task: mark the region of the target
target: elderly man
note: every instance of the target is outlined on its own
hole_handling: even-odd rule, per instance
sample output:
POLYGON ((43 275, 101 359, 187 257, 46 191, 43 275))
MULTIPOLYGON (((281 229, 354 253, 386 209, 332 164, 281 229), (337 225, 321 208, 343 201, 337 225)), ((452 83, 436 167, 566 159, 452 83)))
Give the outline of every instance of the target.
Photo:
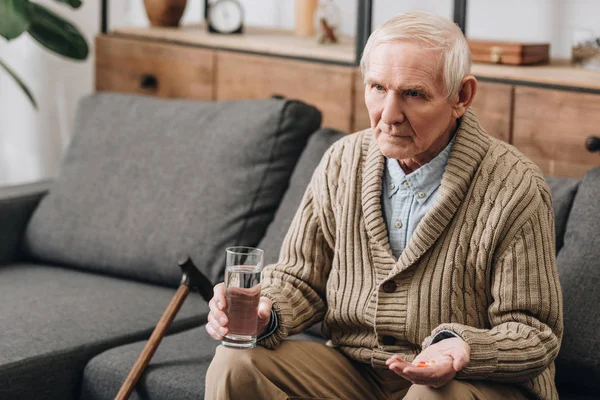
MULTIPOLYGON (((316 170, 284 242, 278 263, 264 268, 262 297, 258 314, 262 347, 244 351, 218 347, 206 379, 206 399, 276 399, 299 398, 373 399, 489 399, 558 398, 554 382, 554 359, 558 353, 562 334, 562 302, 555 261, 553 213, 549 191, 540 170, 514 148, 487 135, 469 109, 476 92, 476 79, 470 75, 470 56, 467 42, 457 26, 445 19, 425 13, 407 13, 391 19, 371 34, 360 63, 365 79, 365 97, 372 128, 346 137, 331 146, 316 170), (321 320, 328 343, 281 340, 300 332, 321 320)), ((228 332, 222 284, 216 286, 206 330, 217 340, 228 332)))

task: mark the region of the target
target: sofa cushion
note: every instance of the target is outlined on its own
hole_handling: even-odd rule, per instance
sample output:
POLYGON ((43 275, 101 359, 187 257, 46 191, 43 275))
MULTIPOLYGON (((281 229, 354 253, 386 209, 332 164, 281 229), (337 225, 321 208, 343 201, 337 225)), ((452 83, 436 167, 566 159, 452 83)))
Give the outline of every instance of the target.
MULTIPOLYGON (((0 302, 2 311, 0 317, 0 399, 71 399, 78 398, 82 374, 86 363, 95 355, 109 348, 147 338, 175 293, 173 289, 98 275, 86 272, 33 264, 13 264, 0 267, 0 302)), ((207 306, 198 295, 190 294, 186 300, 172 326, 172 333, 194 327, 206 322, 207 306)))
MULTIPOLYGON (((213 340, 203 327, 170 336, 163 340, 131 395, 130 400, 143 399, 147 400, 156 399, 162 399, 195 400, 203 398, 205 387, 205 374, 220 342, 213 340)), ((80 400, 110 400, 114 398, 128 373, 144 346, 144 342, 140 342, 111 349, 93 358, 85 368, 80 400)))
POLYGON ((256 246, 264 234, 288 185, 289 178, 309 136, 319 127, 321 119, 319 110, 299 102, 272 99, 229 102, 209 102, 159 99, 140 96, 98 93, 82 100, 77 111, 72 142, 64 160, 59 178, 34 214, 26 231, 25 250, 38 260, 173 286, 178 284, 181 274, 174 261, 185 253, 191 255, 193 260, 213 282, 222 280, 226 247, 233 245, 256 246))
POLYGON ((563 246, 564 236, 566 225, 575 195, 579 184, 579 180, 571 178, 562 178, 548 177, 546 179, 552 194, 553 208, 555 219, 556 247, 557 254, 563 246))
POLYGON ((259 247, 265 251, 265 263, 273 263, 277 262, 281 246, 294 216, 299 206, 314 171, 327 149, 336 141, 347 134, 328 128, 321 128, 311 136, 299 160, 290 180, 289 187, 284 196, 273 221, 269 226, 265 236, 260 243, 259 247))
MULTIPOLYGON (((215 349, 221 343, 212 339, 205 330, 204 326, 170 336, 164 339, 141 378, 129 399, 161 400, 160 399, 195 400, 204 398, 206 372, 215 353, 215 349)), ((116 394, 143 347, 144 343, 140 342, 123 346, 109 350, 95 357, 88 364, 85 369, 81 395, 81 400, 113 400, 116 394)), ((292 340, 325 341, 309 335, 301 334, 288 338, 292 340)))
POLYGON ((564 245, 557 257, 558 270, 563 294, 564 308, 564 334, 560 352, 556 361, 557 373, 556 379, 560 392, 565 394, 567 390, 583 393, 600 393, 600 309, 598 301, 600 292, 600 166, 590 170, 584 175, 574 200, 564 236, 564 245))

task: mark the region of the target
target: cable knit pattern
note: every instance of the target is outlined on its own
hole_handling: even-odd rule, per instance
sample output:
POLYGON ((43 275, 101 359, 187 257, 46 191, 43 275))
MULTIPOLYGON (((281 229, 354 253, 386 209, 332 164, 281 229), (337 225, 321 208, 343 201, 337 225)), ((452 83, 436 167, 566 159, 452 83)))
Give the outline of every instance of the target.
POLYGON ((390 249, 381 203, 384 159, 370 130, 347 136, 330 147, 316 170, 283 244, 278 263, 265 268, 263 275, 263 295, 271 298, 279 318, 278 330, 261 342, 272 349, 285 337, 299 332, 322 319, 329 343, 354 359, 382 368, 390 354, 401 353, 410 362, 439 330, 451 330, 471 346, 471 362, 457 377, 461 379, 481 379, 518 384, 540 399, 557 399, 553 362, 558 352, 562 335, 562 301, 555 260, 554 223, 549 189, 539 169, 511 146, 488 136, 480 126, 472 112, 468 111, 462 119, 434 206, 421 221, 399 259, 395 259, 390 249))

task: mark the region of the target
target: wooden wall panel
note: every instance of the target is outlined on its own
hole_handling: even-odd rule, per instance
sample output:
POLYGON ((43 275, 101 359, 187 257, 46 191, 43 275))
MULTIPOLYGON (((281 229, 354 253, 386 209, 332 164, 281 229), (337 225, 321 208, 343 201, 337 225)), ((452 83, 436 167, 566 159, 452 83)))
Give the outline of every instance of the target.
POLYGON ((600 130, 600 95, 557 90, 518 86, 515 90, 515 98, 513 140, 515 147, 539 165, 546 174, 554 176, 581 177, 586 170, 594 166, 600 165, 600 155, 596 153, 590 153, 585 147, 585 140, 591 136, 599 136, 600 130))
POLYGON ((183 98, 209 100, 213 99, 214 61, 214 51, 186 46, 123 38, 105 35, 96 37, 96 91, 112 91, 150 95, 171 98, 183 98))
POLYGON ((217 100, 228 100, 262 98, 268 98, 275 95, 280 95, 286 98, 300 100, 317 107, 323 113, 323 126, 335 128, 350 133, 352 126, 353 80, 353 68, 302 61, 255 55, 218 51, 217 58, 216 95, 217 100))

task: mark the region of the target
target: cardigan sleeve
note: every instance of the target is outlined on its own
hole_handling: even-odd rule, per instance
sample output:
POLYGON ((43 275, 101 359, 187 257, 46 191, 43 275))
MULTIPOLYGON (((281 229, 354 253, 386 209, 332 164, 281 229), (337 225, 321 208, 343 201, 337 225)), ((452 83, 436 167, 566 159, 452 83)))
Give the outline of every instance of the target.
POLYGON ((554 226, 552 210, 547 202, 541 202, 535 213, 523 225, 510 240, 492 266, 491 289, 492 301, 488 309, 490 329, 480 329, 456 323, 443 324, 434 329, 431 336, 425 339, 422 347, 427 347, 438 332, 445 330, 454 332, 469 344, 471 350, 470 361, 466 368, 457 374, 457 378, 474 379, 483 379, 506 382, 518 382, 530 380, 546 369, 554 360, 558 354, 563 332, 562 313, 562 296, 558 279, 554 247, 554 226))
POLYGON ((277 320, 277 326, 272 334, 259 341, 260 345, 269 348, 275 348, 283 338, 300 332, 323 319, 327 308, 325 289, 333 257, 333 251, 325 237, 323 226, 324 215, 331 213, 322 212, 327 196, 327 190, 320 190, 326 183, 325 171, 328 160, 327 155, 321 162, 314 174, 283 243, 278 263, 265 267, 262 276, 262 295, 271 299, 277 320))

